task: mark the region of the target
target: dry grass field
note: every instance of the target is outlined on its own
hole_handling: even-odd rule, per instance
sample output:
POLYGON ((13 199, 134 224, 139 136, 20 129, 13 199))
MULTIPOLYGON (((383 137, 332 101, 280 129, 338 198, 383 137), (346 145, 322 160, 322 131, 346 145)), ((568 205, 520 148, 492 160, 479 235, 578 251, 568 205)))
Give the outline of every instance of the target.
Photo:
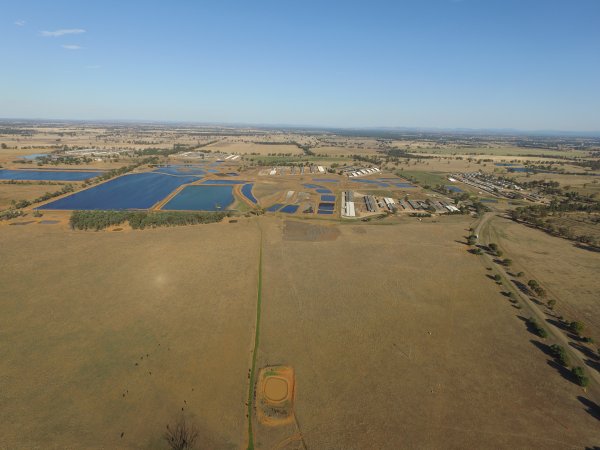
POLYGON ((492 145, 483 147, 469 147, 449 145, 443 145, 432 147, 419 149, 418 146, 411 146, 410 150, 416 152, 421 151, 425 153, 436 154, 449 154, 470 156, 471 155, 482 155, 486 157, 491 156, 530 157, 561 157, 588 156, 588 152, 584 152, 572 150, 558 150, 539 148, 527 148, 508 145, 504 146, 500 146, 492 145))
POLYGON ((274 153, 277 154, 279 153, 297 155, 302 155, 303 151, 298 147, 294 145, 282 144, 263 145, 254 143, 244 142, 232 142, 224 140, 205 147, 206 150, 211 150, 214 152, 245 154, 257 153, 261 155, 266 155, 274 153))
MULTIPOLYGON (((290 223, 274 221, 264 224, 263 307, 259 365, 290 365, 296 372, 296 417, 307 448, 568 448, 594 446, 600 439, 597 420, 585 411, 577 397, 585 395, 581 389, 561 377, 531 340, 536 340, 487 274, 477 257, 468 254, 461 240, 468 223, 458 218, 450 218, 442 225, 408 220, 396 226, 339 226, 339 238, 329 230, 315 230, 305 221, 305 238, 290 223)), ((258 448, 272 448, 281 437, 268 428, 257 428, 256 439, 258 448)))
POLYGON ((338 147, 319 146, 311 150, 316 154, 320 155, 335 156, 346 156, 350 157, 355 154, 368 155, 373 155, 377 154, 377 149, 373 148, 360 148, 360 149, 342 146, 338 147))
POLYGON ((258 240, 256 224, 244 222, 134 232, 74 232, 57 225, 1 226, 0 237, 1 360, 0 365, 0 449, 122 448, 165 448, 161 438, 166 424, 174 422, 183 411, 200 427, 202 448, 238 448, 245 438, 246 424, 244 401, 247 397, 247 379, 255 313, 258 240))
POLYGON ((468 254, 462 240, 470 221, 452 216, 436 223, 404 218, 391 225, 339 224, 326 221, 286 221, 268 216, 239 222, 155 230, 111 232, 75 232, 62 225, 1 226, 0 240, 3 256, 0 265, 2 375, 1 410, 7 412, 0 423, 0 448, 162 448, 161 434, 182 412, 200 427, 202 448, 243 448, 246 444, 246 401, 255 321, 260 226, 263 238, 262 322, 257 367, 288 365, 295 371, 294 416, 298 425, 276 428, 254 423, 255 448, 270 448, 300 432, 308 448, 391 448, 540 447, 567 448, 591 446, 600 440, 596 419, 586 411, 581 399, 591 396, 561 377, 532 342, 535 338, 491 280, 478 257, 468 254))
POLYGON ((499 244, 507 256, 515 261, 514 271, 524 271, 529 279, 536 279, 548 292, 548 298, 557 299, 557 311, 570 320, 581 320, 587 325, 589 332, 596 340, 600 339, 600 304, 598 294, 600 290, 600 254, 576 247, 574 243, 505 219, 495 219, 492 225, 499 244))
POLYGON ((55 192, 61 190, 62 185, 52 185, 30 184, 17 184, 1 183, 0 181, 0 210, 10 208, 12 200, 18 201, 23 200, 31 201, 43 195, 48 192, 55 192))
MULTIPOLYGON (((0 222, 0 449, 127 448, 166 448, 162 438, 166 423, 174 423, 183 414, 200 429, 200 448, 245 448, 248 443, 247 406, 256 327, 259 257, 262 248, 260 312, 255 382, 279 372, 294 385, 280 411, 269 409, 284 392, 269 396, 266 381, 257 395, 271 398, 251 419, 255 448, 363 449, 368 448, 596 448, 600 442, 600 392, 593 382, 587 391, 568 380, 546 353, 553 340, 535 337, 523 323, 528 313, 513 306, 492 279, 485 258, 468 253, 464 240, 474 222, 470 215, 415 218, 403 213, 372 222, 342 221, 339 216, 341 191, 417 199, 442 198, 422 185, 449 184, 448 173, 480 171, 506 175, 506 169, 493 163, 519 160, 552 161, 540 155, 560 156, 566 153, 513 147, 491 142, 489 147, 467 148, 452 144, 439 146, 435 141, 384 141, 370 138, 253 130, 186 128, 130 129, 68 126, 39 128, 33 136, 0 135, 0 141, 19 148, 0 149, 0 163, 4 168, 35 167, 11 162, 25 154, 37 153, 56 143, 105 148, 143 148, 214 142, 204 149, 245 155, 241 160, 219 164, 219 172, 242 170, 238 179, 254 183, 253 194, 263 208, 278 202, 317 206, 321 195, 303 185, 334 177, 338 182, 323 184, 337 196, 335 216, 274 213, 217 224, 135 231, 124 224, 99 232, 72 231, 68 226, 69 212, 47 211, 37 219, 28 208, 24 217, 0 222), (276 166, 282 159, 268 154, 294 154, 293 160, 321 164, 368 164, 341 157, 356 154, 372 157, 389 144, 436 157, 381 163, 382 172, 369 179, 405 174, 421 182, 419 188, 381 188, 329 173, 322 175, 267 175, 271 166, 257 165, 258 160, 276 166), (291 141, 309 145, 317 156, 309 157, 291 141)), ((514 265, 510 268, 538 281, 557 302, 557 313, 586 323, 586 334, 600 341, 599 254, 514 222, 494 217, 487 230, 514 265)), ((0 184, 0 210, 9 207, 11 200, 32 199, 62 186, 0 184)), ((520 180, 553 179, 584 193, 598 192, 596 177, 546 174, 510 174, 520 180)), ((95 162, 66 168, 117 168, 136 161, 124 157, 118 162, 95 162)), ((503 200, 489 205, 498 212, 514 206, 503 200)), ((238 199, 234 207, 245 213, 253 206, 238 199)), ((463 191, 479 194, 478 189, 456 183, 463 191)))

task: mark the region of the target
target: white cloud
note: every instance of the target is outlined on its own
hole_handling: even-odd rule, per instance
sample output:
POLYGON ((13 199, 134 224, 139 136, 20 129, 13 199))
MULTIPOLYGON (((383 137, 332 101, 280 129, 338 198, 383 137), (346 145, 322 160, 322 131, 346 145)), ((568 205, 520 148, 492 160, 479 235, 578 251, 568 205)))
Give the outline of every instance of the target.
POLYGON ((40 32, 42 36, 47 37, 57 37, 65 35, 74 34, 78 34, 85 33, 86 30, 82 29, 58 29, 60 30, 52 31, 42 31, 40 32))
POLYGON ((14 22, 15 25, 21 27, 25 25, 27 23, 23 20, 18 20, 14 22))
POLYGON ((78 50, 82 49, 82 47, 78 45, 70 44, 62 44, 61 47, 68 50, 78 50))

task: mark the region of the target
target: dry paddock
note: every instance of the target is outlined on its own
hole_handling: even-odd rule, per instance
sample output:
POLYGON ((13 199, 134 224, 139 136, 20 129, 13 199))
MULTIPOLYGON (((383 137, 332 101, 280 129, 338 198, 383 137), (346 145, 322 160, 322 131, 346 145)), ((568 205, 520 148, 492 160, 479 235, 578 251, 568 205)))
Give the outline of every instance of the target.
MULTIPOLYGON (((454 216, 433 224, 403 218, 398 225, 329 225, 322 229, 311 228, 316 221, 294 225, 271 216, 236 223, 141 231, 105 232, 72 232, 62 225, 0 228, 0 329, 1 337, 0 448, 157 448, 165 425, 183 411, 201 428, 201 444, 208 448, 240 448, 245 446, 247 378, 254 335, 259 226, 263 229, 262 323, 257 367, 282 364, 294 367, 296 379, 296 417, 307 448, 582 448, 600 443, 598 423, 577 397, 592 397, 561 377, 531 340, 535 340, 487 274, 478 257, 468 254, 461 241, 469 222, 454 216)), ((255 439, 258 448, 270 448, 282 439, 281 433, 257 426, 255 439)))

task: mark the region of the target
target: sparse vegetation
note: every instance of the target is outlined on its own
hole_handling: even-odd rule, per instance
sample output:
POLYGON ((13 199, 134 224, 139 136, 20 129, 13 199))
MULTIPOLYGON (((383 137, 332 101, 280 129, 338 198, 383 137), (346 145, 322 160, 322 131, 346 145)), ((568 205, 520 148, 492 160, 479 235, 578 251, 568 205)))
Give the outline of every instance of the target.
POLYGON ((535 334, 542 338, 546 338, 548 334, 546 330, 539 324, 535 318, 531 317, 529 317, 526 322, 530 330, 535 334))
POLYGON ((195 448, 199 433, 198 429, 194 426, 187 423, 185 417, 181 417, 174 426, 166 425, 166 431, 163 436, 168 445, 171 450, 189 450, 195 448))

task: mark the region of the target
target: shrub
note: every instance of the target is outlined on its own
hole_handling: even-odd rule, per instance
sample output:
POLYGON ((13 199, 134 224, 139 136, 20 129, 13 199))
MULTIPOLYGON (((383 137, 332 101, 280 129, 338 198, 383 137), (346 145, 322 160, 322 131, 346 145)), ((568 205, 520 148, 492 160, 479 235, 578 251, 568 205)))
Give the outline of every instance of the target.
POLYGON ((553 344, 550 348, 552 356, 558 363, 565 367, 569 366, 569 360, 568 355, 564 347, 561 346, 556 344, 553 344))
POLYGON ((172 450, 185 450, 194 448, 199 433, 196 427, 188 425, 183 417, 182 417, 174 427, 166 426, 167 431, 162 436, 172 450))
POLYGON ((531 317, 530 316, 527 320, 527 324, 531 331, 537 335, 542 338, 546 338, 547 336, 547 331, 539 324, 535 318, 531 317))
POLYGON ((497 275, 494 275, 494 279, 496 282, 500 282, 501 280, 501 278, 499 274, 495 274, 497 275))
POLYGON ((0 213, 0 220, 9 220, 18 217, 23 216, 24 214, 21 210, 11 209, 1 212, 0 213))
POLYGON ((584 324, 582 322, 578 321, 574 321, 569 324, 569 329, 576 334, 579 335, 583 332, 584 328, 584 324))
POLYGON ((518 272, 516 275, 516 277, 519 277, 520 278, 524 276, 524 272, 520 271, 522 272, 518 272))
POLYGON ((585 373, 584 369, 581 367, 575 367, 571 369, 571 374, 575 382, 579 385, 583 387, 587 386, 589 382, 589 380, 585 373))

